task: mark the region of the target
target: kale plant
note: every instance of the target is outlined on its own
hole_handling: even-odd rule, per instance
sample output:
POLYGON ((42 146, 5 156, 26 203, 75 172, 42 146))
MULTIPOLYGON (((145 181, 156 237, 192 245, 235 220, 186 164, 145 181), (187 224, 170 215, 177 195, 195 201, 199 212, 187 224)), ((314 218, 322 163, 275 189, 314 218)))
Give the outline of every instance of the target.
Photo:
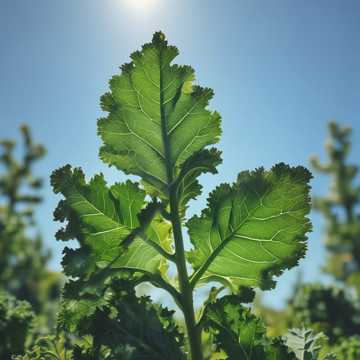
POLYGON ((291 317, 289 322, 293 326, 306 326, 322 332, 328 337, 330 344, 338 343, 344 338, 360 334, 360 304, 358 300, 355 296, 351 296, 345 290, 340 287, 332 286, 327 286, 316 284, 305 284, 301 286, 295 294, 291 302, 291 317))
POLYGON ((37 314, 41 313, 45 317, 44 322, 51 325, 55 317, 57 300, 60 295, 61 282, 60 275, 49 270, 47 266, 51 254, 44 246, 43 240, 40 235, 32 236, 38 232, 36 219, 34 215, 35 207, 43 200, 39 194, 43 183, 42 179, 33 174, 34 165, 45 155, 46 151, 43 145, 35 143, 28 126, 22 125, 20 129, 22 134, 23 146, 20 150, 20 160, 16 155, 17 150, 15 141, 8 139, 0 139, 0 290, 9 292, 20 300, 26 300, 31 304, 37 314))
POLYGON ((334 276, 336 279, 344 282, 351 286, 359 287, 358 290, 360 296, 360 215, 358 209, 360 201, 360 186, 356 183, 356 179, 359 169, 357 165, 349 163, 348 159, 351 148, 351 142, 350 137, 352 132, 351 128, 343 126, 335 122, 330 122, 328 127, 329 129, 329 137, 326 142, 326 148, 328 159, 326 163, 321 163, 318 157, 312 157, 311 162, 315 170, 328 176, 331 180, 331 184, 328 195, 321 197, 316 197, 314 203, 315 207, 324 217, 326 222, 325 235, 325 244, 328 251, 328 257, 325 271, 334 276))
MULTIPOLYGON (((159 32, 154 34, 153 40, 131 55, 131 62, 121 67, 121 73, 110 80, 110 91, 101 97, 101 107, 108 115, 98 121, 98 131, 103 143, 99 157, 108 165, 140 178, 140 183, 129 181, 108 186, 102 174, 96 175, 87 182, 81 169, 68 165, 53 172, 51 180, 54 191, 64 196, 55 211, 55 219, 68 222, 57 234, 57 238, 64 241, 78 239, 78 249, 64 248, 63 269, 69 278, 64 290, 62 310, 59 317, 59 328, 79 336, 92 335, 93 348, 86 358, 127 359, 203 359, 202 333, 209 332, 215 350, 231 359, 292 359, 281 339, 271 340, 266 337, 262 323, 242 304, 252 302, 255 287, 265 290, 275 287, 274 277, 297 264, 305 254, 307 234, 312 226, 307 216, 310 209, 309 188, 310 172, 302 167, 293 167, 280 163, 268 170, 242 171, 233 184, 222 183, 209 196, 206 208, 198 215, 188 218, 187 211, 190 201, 200 196, 202 188, 198 180, 200 174, 217 172, 216 168, 221 162, 220 151, 210 146, 218 142, 221 134, 219 114, 207 108, 214 91, 194 84, 195 76, 192 67, 171 64, 178 53, 177 47, 168 45, 164 35, 159 32), (149 282, 169 293, 183 314, 186 334, 182 335, 173 318, 173 312, 152 303, 149 297, 137 297, 134 288, 142 282, 149 282), (194 289, 212 282, 218 285, 200 312, 196 313, 194 306, 194 289), (188 253, 184 248, 184 227, 190 236, 192 248, 188 253), (171 262, 176 269, 176 276, 170 277, 168 269, 171 262)), ((85 358, 79 351, 78 359, 85 358)))
POLYGON ((41 237, 31 238, 29 234, 29 229, 36 224, 34 217, 34 207, 43 200, 38 193, 42 186, 42 180, 33 175, 33 168, 36 162, 42 158, 46 152, 45 148, 40 144, 34 143, 29 128, 24 124, 21 129, 24 146, 23 146, 21 159, 17 159, 14 153, 16 150, 14 141, 9 139, 1 139, 0 144, 0 251, 0 289, 7 291, 21 300, 29 301, 36 310, 40 310, 44 302, 41 298, 40 284, 44 278, 44 269, 49 259, 49 252, 44 249, 41 237))
POLYGON ((31 340, 31 334, 34 324, 35 315, 30 304, 26 301, 18 301, 15 297, 4 291, 0 291, 0 358, 4 360, 9 360, 15 354, 22 354, 31 340))

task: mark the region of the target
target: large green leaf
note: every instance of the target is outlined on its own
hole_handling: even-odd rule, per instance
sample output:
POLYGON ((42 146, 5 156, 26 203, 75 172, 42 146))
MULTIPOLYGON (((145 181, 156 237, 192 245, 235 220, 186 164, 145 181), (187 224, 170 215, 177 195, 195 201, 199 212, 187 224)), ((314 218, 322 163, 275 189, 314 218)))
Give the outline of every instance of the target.
POLYGON ((274 285, 272 275, 281 273, 283 269, 289 268, 295 265, 304 254, 306 247, 306 234, 311 228, 311 224, 306 216, 310 210, 309 197, 309 182, 311 175, 307 170, 301 167, 292 168, 283 164, 278 164, 269 171, 259 169, 253 172, 240 172, 237 182, 231 186, 226 184, 220 185, 210 196, 208 203, 208 208, 203 211, 200 217, 194 216, 188 223, 189 234, 194 248, 187 256, 195 271, 192 277, 192 284, 214 280, 221 282, 231 287, 234 292, 241 286, 258 286, 264 289, 269 288, 274 285))
POLYGON ((206 331, 212 334, 213 338, 218 350, 222 350, 228 355, 228 359, 233 360, 243 359, 250 360, 285 360, 295 359, 287 351, 285 347, 280 341, 271 340, 266 337, 266 329, 264 324, 261 320, 251 313, 250 309, 241 305, 242 299, 234 295, 230 295, 222 298, 213 303, 208 304, 205 310, 202 323, 206 331))
POLYGON ((146 185, 163 198, 167 198, 170 186, 185 180, 192 185, 181 187, 180 203, 199 194, 199 185, 195 177, 204 172, 216 172, 215 167, 220 161, 220 153, 215 151, 210 153, 204 150, 206 146, 217 142, 220 135, 220 115, 205 109, 213 95, 213 90, 192 85, 195 78, 193 68, 186 66, 170 65, 179 52, 176 47, 168 45, 164 35, 159 32, 154 35, 152 42, 144 45, 141 50, 131 54, 132 62, 122 66, 122 73, 113 77, 110 82, 110 92, 102 96, 102 109, 110 113, 107 117, 99 120, 98 131, 104 143, 99 155, 107 164, 115 166, 126 173, 141 176, 146 185), (197 157, 195 161, 186 161, 193 156, 197 157))
POLYGON ((181 349, 183 344, 183 337, 175 323, 173 316, 174 312, 152 303, 150 297, 136 297, 133 281, 119 279, 112 282, 102 304, 94 307, 90 312, 82 312, 83 316, 76 329, 79 335, 91 335, 95 344, 108 347, 110 354, 109 359, 124 359, 139 360, 143 359, 154 360, 172 359, 177 360, 184 360, 185 356, 181 349), (123 356, 127 348, 127 356, 123 356))
POLYGON ((145 192, 139 188, 137 184, 128 181, 123 184, 116 184, 110 188, 107 187, 102 175, 95 176, 87 185, 83 173, 78 169, 71 170, 70 165, 53 172, 51 181, 55 192, 61 192, 67 200, 61 202, 55 213, 56 219, 62 220, 69 219, 68 227, 58 233, 58 238, 62 239, 77 238, 80 244, 79 248, 75 250, 66 248, 63 263, 65 270, 68 275, 77 277, 89 275, 97 268, 109 267, 119 269, 152 273, 159 273, 166 263, 165 258, 159 253, 158 249, 170 251, 170 236, 171 226, 159 216, 154 217, 143 234, 137 233, 129 244, 124 245, 124 241, 140 226, 139 215, 145 205, 145 192))

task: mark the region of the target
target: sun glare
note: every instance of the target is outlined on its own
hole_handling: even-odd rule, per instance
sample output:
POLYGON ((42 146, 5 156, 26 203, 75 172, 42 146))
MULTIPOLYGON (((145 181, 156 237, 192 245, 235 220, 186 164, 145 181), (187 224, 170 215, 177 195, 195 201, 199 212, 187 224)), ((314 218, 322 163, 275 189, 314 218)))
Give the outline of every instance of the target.
POLYGON ((124 5, 125 5, 129 8, 134 9, 132 10, 144 11, 151 10, 153 6, 157 5, 158 1, 159 0, 123 0, 124 5))

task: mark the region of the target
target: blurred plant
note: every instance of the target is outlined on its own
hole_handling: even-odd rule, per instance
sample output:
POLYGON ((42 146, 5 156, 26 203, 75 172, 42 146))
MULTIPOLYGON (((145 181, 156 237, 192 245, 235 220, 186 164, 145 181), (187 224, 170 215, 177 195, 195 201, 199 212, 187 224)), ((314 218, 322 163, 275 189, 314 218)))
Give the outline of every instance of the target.
POLYGON ((360 215, 357 208, 360 204, 360 186, 353 183, 358 172, 358 166, 348 163, 348 158, 351 148, 350 135, 351 137, 351 129, 347 127, 343 127, 333 121, 329 125, 329 137, 326 143, 326 149, 329 159, 327 163, 321 163, 317 157, 311 157, 311 163, 313 168, 321 173, 328 175, 331 179, 330 191, 326 196, 314 198, 314 206, 324 217, 326 221, 325 236, 325 242, 328 253, 328 260, 324 270, 333 275, 336 279, 352 283, 359 283, 360 277, 360 215))
POLYGON ((283 335, 288 331, 289 327, 289 322, 291 311, 289 307, 277 309, 274 308, 269 305, 265 305, 262 299, 261 294, 257 294, 254 304, 253 311, 256 315, 263 319, 267 326, 267 335, 271 337, 275 337, 283 335))
POLYGON ((294 289, 294 294, 289 303, 290 307, 288 321, 290 325, 297 326, 304 325, 323 332, 328 336, 330 349, 335 353, 338 359, 355 359, 358 349, 360 329, 360 217, 357 209, 360 203, 360 187, 353 184, 359 168, 346 162, 351 148, 350 138, 351 129, 332 122, 328 125, 330 136, 326 144, 329 159, 328 163, 323 164, 315 157, 310 158, 314 169, 331 177, 330 191, 328 195, 314 198, 315 208, 323 215, 326 221, 325 236, 325 244, 329 254, 324 270, 331 275, 338 281, 337 285, 329 286, 318 284, 302 284, 294 289), (354 287, 358 292, 351 292, 350 286, 354 287))
MULTIPOLYGON (((256 314, 264 320, 267 325, 267 334, 271 337, 276 337, 281 336, 287 333, 288 329, 295 326, 298 327, 303 327, 303 323, 295 323, 293 320, 293 312, 292 307, 288 306, 291 301, 290 299, 285 307, 276 309, 268 305, 264 304, 263 299, 263 292, 258 292, 255 298, 253 310, 255 314, 256 314)), ((298 269, 295 282, 292 289, 292 297, 299 292, 303 284, 303 278, 301 270, 298 269)))
POLYGON ((310 329, 302 328, 295 328, 289 330, 287 334, 283 338, 284 342, 296 357, 297 359, 302 360, 310 360, 314 359, 325 360, 335 360, 336 358, 334 354, 328 351, 322 351, 323 348, 327 346, 327 338, 322 332, 318 333, 314 333, 314 331, 310 329))
POLYGON ((339 287, 331 286, 325 286, 321 284, 304 284, 296 293, 290 304, 292 309, 290 322, 292 326, 300 326, 304 325, 323 332, 329 339, 330 344, 337 343, 339 338, 347 337, 356 334, 360 334, 360 311, 359 304, 356 298, 352 297, 339 287))
POLYGON ((12 358, 15 360, 69 360, 73 359, 72 351, 69 347, 68 340, 62 335, 58 336, 46 336, 38 338, 36 342, 32 348, 27 351, 24 355, 19 355, 12 358))
MULTIPOLYGON (((34 143, 28 127, 24 125, 20 128, 24 144, 19 161, 17 158, 15 142, 10 140, 0 140, 0 290, 7 291, 18 299, 28 301, 36 314, 36 326, 32 328, 33 335, 45 333, 50 329, 54 328, 55 324, 57 307, 62 282, 60 274, 51 271, 46 267, 50 257, 50 252, 44 249, 42 238, 36 232, 36 223, 34 214, 35 208, 42 200, 39 194, 43 180, 33 175, 33 167, 45 154, 45 148, 41 145, 34 143)), ((8 336, 18 337, 17 333, 9 332, 8 336)))
POLYGON ((326 349, 326 346, 324 350, 328 351, 332 351, 332 352, 335 356, 337 360, 356 360, 360 359, 360 337, 358 334, 357 336, 353 336, 346 338, 339 339, 338 344, 338 345, 326 349))
POLYGON ((31 308, 31 305, 25 301, 19 301, 13 296, 1 290, 0 295, 0 359, 5 360, 10 359, 13 354, 22 354, 27 346, 31 341, 31 331, 34 325, 35 315, 31 308))

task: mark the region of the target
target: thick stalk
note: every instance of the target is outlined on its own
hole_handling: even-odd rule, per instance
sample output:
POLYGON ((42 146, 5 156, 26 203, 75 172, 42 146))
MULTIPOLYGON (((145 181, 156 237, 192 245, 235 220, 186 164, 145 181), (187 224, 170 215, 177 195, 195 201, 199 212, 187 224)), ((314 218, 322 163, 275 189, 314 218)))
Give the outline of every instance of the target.
MULTIPOLYGON (((178 199, 176 186, 174 183, 174 165, 171 160, 171 154, 165 109, 164 92, 164 81, 162 67, 160 70, 160 103, 161 125, 161 130, 164 147, 164 152, 166 164, 170 209, 170 220, 172 224, 175 247, 175 261, 177 267, 180 291, 180 297, 185 321, 190 349, 191 360, 203 360, 203 356, 201 342, 201 332, 196 326, 194 306, 193 305, 193 292, 189 280, 186 265, 185 255, 179 211, 178 199)), ((159 62, 163 65, 163 54, 161 49, 159 56, 159 62)))
POLYGON ((201 339, 201 333, 196 324, 194 307, 193 302, 193 295, 192 288, 189 281, 186 265, 185 254, 182 233, 180 217, 179 218, 178 204, 175 191, 170 190, 170 212, 174 238, 176 255, 176 264, 178 272, 179 283, 183 306, 183 311, 186 325, 192 360, 202 360, 203 358, 201 339))

